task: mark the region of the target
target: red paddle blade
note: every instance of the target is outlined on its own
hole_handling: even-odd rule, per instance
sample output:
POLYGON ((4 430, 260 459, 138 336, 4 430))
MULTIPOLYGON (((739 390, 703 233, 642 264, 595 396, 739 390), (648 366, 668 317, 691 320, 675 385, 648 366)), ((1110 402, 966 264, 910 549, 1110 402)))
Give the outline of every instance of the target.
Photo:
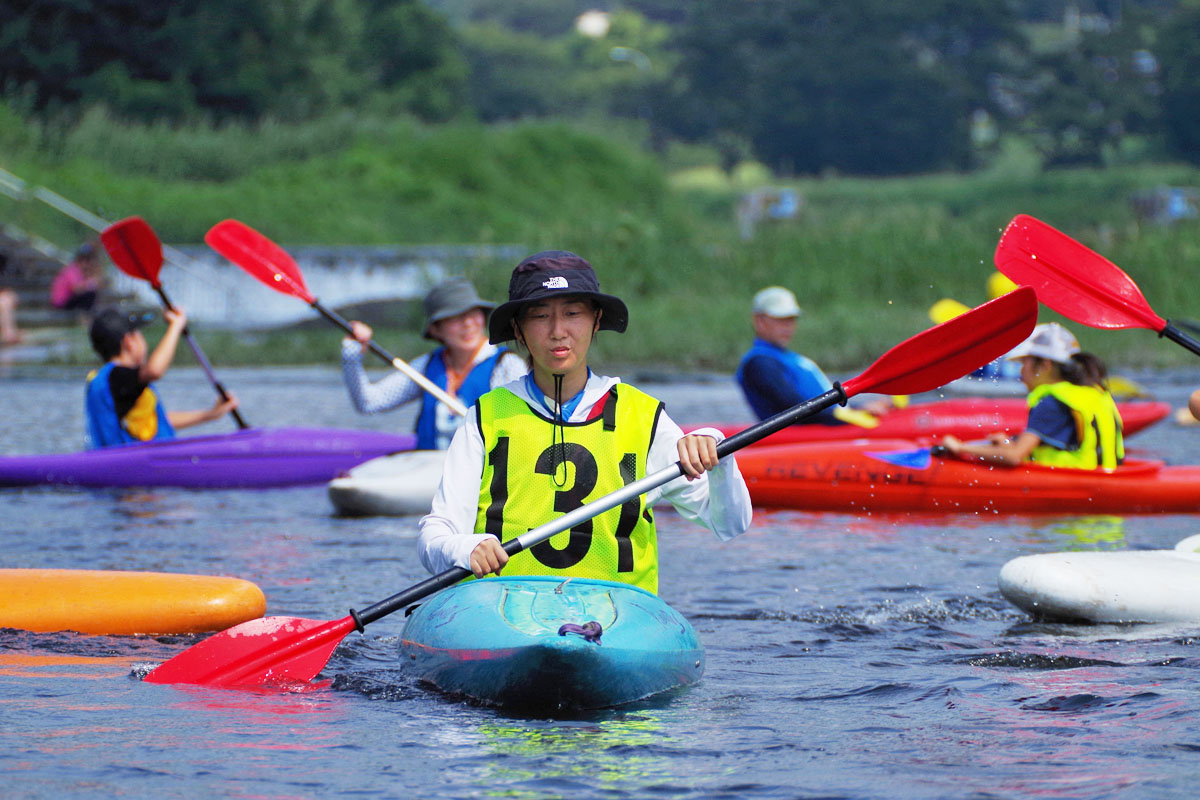
POLYGON ((213 226, 205 236, 205 240, 214 250, 270 287, 282 293, 293 295, 312 305, 316 299, 305 286, 303 277, 293 258, 274 242, 238 220, 227 219, 213 226))
POLYGON ((887 394, 913 394, 938 388, 1005 354, 1031 334, 1037 319, 1037 296, 1031 288, 1022 287, 910 338, 888 350, 865 371, 843 383, 843 389, 849 397, 865 391, 887 394))
POLYGON ((1034 287, 1040 301, 1053 310, 1079 323, 1097 328, 1114 329, 1137 327, 1161 332, 1168 323, 1151 309, 1136 283, 1114 263, 1070 237, 1036 218, 1022 214, 1012 220, 1001 237, 995 253, 995 266, 1016 283, 1034 287))
POLYGON ((342 639, 357 626, 350 616, 335 622, 286 617, 267 617, 249 621, 214 635, 179 653, 150 672, 145 678, 146 682, 164 684, 191 684, 229 688, 267 685, 293 686, 307 683, 321 671, 342 639))
POLYGON ((135 278, 145 280, 157 289, 160 285, 158 278, 163 262, 163 254, 161 242, 150 226, 140 216, 132 216, 109 225, 100 234, 101 241, 114 264, 125 273, 135 278))

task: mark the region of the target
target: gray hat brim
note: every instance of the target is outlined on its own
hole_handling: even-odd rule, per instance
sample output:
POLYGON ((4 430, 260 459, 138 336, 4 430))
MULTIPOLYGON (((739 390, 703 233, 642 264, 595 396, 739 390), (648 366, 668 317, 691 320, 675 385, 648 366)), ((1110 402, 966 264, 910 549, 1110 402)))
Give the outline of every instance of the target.
POLYGON ((422 335, 426 339, 437 341, 435 337, 431 335, 430 331, 433 324, 459 315, 473 309, 478 308, 484 312, 485 318, 497 305, 480 299, 476 302, 465 305, 460 308, 453 307, 441 310, 427 319, 422 335))

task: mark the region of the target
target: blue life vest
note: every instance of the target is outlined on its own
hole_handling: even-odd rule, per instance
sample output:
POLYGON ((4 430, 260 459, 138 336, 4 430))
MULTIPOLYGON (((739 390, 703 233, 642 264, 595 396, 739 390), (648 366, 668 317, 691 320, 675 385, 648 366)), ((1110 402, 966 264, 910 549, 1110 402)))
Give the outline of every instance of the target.
POLYGON ((742 358, 736 372, 736 378, 751 408, 760 419, 766 419, 784 410, 768 404, 765 399, 754 393, 744 380, 744 368, 748 361, 756 357, 764 356, 777 362, 780 366, 778 378, 780 382, 790 384, 805 400, 810 399, 832 389, 832 384, 816 364, 806 357, 756 338, 750 349, 742 358))
MULTIPOLYGON (((426 392, 423 397, 421 411, 416 419, 417 449, 446 449, 454 433, 461 424, 462 418, 452 412, 430 393, 426 392)), ((491 389, 491 376, 500 359, 508 349, 501 347, 493 355, 474 366, 457 391, 457 398, 468 408, 475 404, 479 397, 491 389)), ((424 376, 441 389, 447 390, 448 382, 444 359, 445 347, 434 350, 430 355, 424 371, 424 376)))
POLYGON ((109 362, 88 376, 85 397, 86 436, 88 448, 95 448, 175 438, 175 432, 152 384, 146 387, 142 395, 125 419, 118 418, 114 400, 109 385, 109 376, 115 364, 109 362), (136 414, 139 418, 137 426, 143 435, 137 436, 127 427, 126 419, 136 414))

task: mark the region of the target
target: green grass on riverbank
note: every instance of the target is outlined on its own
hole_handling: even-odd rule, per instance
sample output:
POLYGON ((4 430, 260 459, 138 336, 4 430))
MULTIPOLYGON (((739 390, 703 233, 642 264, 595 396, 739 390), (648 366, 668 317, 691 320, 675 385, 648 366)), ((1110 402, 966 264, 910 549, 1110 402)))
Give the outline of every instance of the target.
MULTIPOLYGON (((596 362, 611 371, 643 366, 673 371, 730 371, 749 340, 749 297, 764 284, 780 283, 794 288, 806 310, 795 345, 834 372, 861 368, 898 341, 929 325, 928 307, 944 296, 973 305, 983 302, 995 243, 1005 223, 1017 213, 1033 213, 1096 248, 1133 274, 1160 315, 1200 319, 1200 288, 1185 277, 1200 257, 1200 223, 1188 220, 1169 227, 1137 222, 1129 201, 1132 193, 1161 185, 1200 186, 1200 171, 1175 165, 1041 172, 1024 160, 1002 160, 987 172, 875 180, 833 177, 792 181, 806 201, 798 221, 762 228, 750 242, 739 238, 733 208, 747 184, 726 180, 671 183, 664 166, 632 147, 563 125, 535 123, 486 128, 467 124, 428 129, 406 121, 337 120, 316 128, 174 130, 125 126, 95 115, 70 132, 47 132, 0 113, 0 140, 6 150, 4 167, 111 219, 139 213, 170 243, 196 242, 220 218, 238 217, 285 244, 517 242, 532 250, 563 247, 586 255, 598 269, 604 289, 623 297, 631 308, 631 327, 626 335, 603 335, 596 362)), ((214 364, 336 362, 338 331, 320 324, 299 330, 245 333, 196 330, 214 364)), ((1073 325, 1083 344, 1118 367, 1190 364, 1193 356, 1145 331, 1102 332, 1073 325)), ((68 249, 87 233, 41 205, 0 200, 0 213, 68 249)), ((379 342, 400 356, 414 356, 428 346, 412 330, 378 326, 379 342)), ((485 297, 500 298, 507 290, 508 268, 467 267, 485 297)))

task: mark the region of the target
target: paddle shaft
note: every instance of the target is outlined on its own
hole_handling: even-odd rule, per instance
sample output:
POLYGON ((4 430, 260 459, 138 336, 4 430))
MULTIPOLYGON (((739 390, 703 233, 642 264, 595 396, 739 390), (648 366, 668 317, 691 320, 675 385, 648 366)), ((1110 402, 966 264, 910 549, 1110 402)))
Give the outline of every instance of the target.
MULTIPOLYGON (((622 488, 575 509, 522 535, 503 543, 503 550, 511 556, 536 545, 591 518, 620 505, 683 475, 682 464, 676 463, 626 485, 622 488)), ((838 382, 832 389, 728 437, 717 445, 717 456, 721 459, 798 421, 836 404, 845 404, 849 396, 838 382)), ((471 575, 471 570, 460 567, 453 567, 360 611, 351 610, 350 614, 359 628, 408 606, 471 575)))
POLYGON ((1159 336, 1167 338, 1177 343, 1186 348, 1195 354, 1200 355, 1200 341, 1187 334, 1168 321, 1167 325, 1159 332, 1159 336))
MULTIPOLYGON (((228 401, 230 396, 224 386, 216 376, 212 366, 201 349, 197 341, 193 338, 187 325, 185 325, 182 334, 197 361, 205 373, 209 381, 223 401, 228 401)), ((160 284, 152 283, 153 287, 159 296, 163 305, 167 310, 174 311, 174 307, 160 284)), ((239 410, 235 408, 230 412, 240 430, 250 427, 241 415, 239 410)))
MULTIPOLYGON (((467 409, 460 401, 448 394, 403 360, 390 354, 371 339, 365 344, 370 351, 400 371, 460 416, 465 416, 467 409)), ((314 298, 309 305, 323 316, 353 336, 353 328, 350 322, 334 311, 326 307, 314 298)))

